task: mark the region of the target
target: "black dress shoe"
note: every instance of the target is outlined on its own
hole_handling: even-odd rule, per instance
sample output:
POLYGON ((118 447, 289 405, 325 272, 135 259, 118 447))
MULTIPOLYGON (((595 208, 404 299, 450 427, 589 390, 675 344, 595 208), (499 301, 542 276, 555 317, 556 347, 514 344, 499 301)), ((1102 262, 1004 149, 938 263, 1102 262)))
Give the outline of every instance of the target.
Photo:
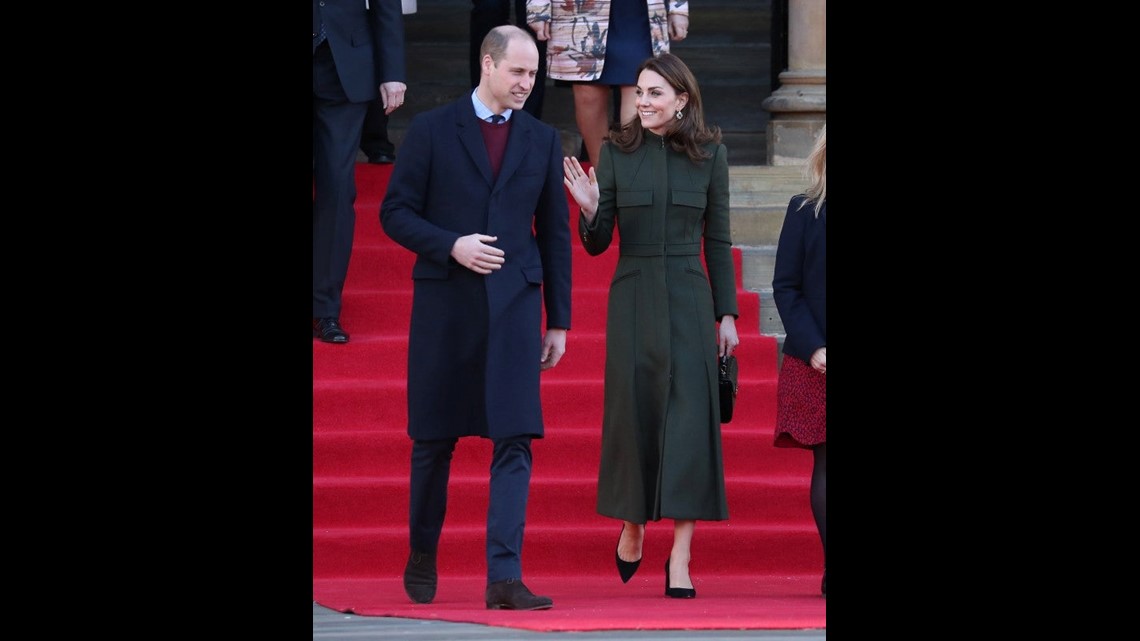
POLYGON ((406 594, 414 603, 430 603, 435 597, 437 586, 436 553, 421 552, 413 550, 410 555, 404 571, 403 582, 406 594))
POLYGON ((535 610, 551 609, 553 602, 549 597, 535 595, 525 586, 521 579, 511 579, 494 582, 487 586, 485 594, 486 609, 535 610))
POLYGON ((331 317, 327 318, 314 319, 313 329, 314 337, 319 338, 324 342, 333 343, 347 343, 349 339, 349 335, 341 327, 337 318, 331 317))
POLYGON ((696 594, 695 588, 678 588, 670 587, 669 582, 669 561, 667 558, 665 565, 665 583, 666 581, 665 595, 672 598, 683 598, 688 599, 695 598, 696 594))
MULTIPOLYGON (((639 567, 641 560, 633 561, 623 561, 615 548, 615 559, 618 571, 623 583, 628 583, 639 567)), ((619 532, 619 546, 621 535, 619 532)), ((625 528, 623 523, 622 533, 625 528)))
POLYGON ((367 158, 370 164, 391 164, 395 162, 395 153, 380 153, 367 158))

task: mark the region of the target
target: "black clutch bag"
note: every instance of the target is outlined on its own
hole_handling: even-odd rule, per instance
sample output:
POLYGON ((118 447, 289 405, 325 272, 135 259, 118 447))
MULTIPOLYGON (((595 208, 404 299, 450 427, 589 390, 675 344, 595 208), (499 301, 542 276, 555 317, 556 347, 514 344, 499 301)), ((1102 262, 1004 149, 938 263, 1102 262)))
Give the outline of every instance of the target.
POLYGON ((735 401, 738 391, 738 365, 736 357, 731 355, 726 355, 720 359, 719 370, 719 381, 720 403, 721 423, 729 423, 733 416, 735 401))

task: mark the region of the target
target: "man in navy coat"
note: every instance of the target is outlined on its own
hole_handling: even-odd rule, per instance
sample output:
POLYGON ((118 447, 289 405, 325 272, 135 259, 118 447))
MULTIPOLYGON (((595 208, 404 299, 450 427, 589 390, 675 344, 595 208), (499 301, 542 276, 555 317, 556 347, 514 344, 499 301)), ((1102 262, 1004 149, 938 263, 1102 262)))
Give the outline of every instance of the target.
POLYGON ((400 0, 313 0, 313 336, 328 343, 347 343, 350 336, 340 325, 341 298, 353 243, 356 192, 355 165, 364 119, 370 102, 380 100, 387 115, 403 104, 406 89, 404 35, 400 0))
POLYGON ((531 470, 531 439, 544 437, 539 372, 556 366, 565 351, 571 304, 571 251, 568 206, 563 184, 560 134, 521 109, 533 87, 538 66, 538 51, 530 34, 510 24, 494 28, 482 42, 482 78, 475 90, 453 102, 417 115, 409 125, 379 215, 384 230, 393 240, 417 254, 411 275, 414 283, 408 362, 408 433, 412 440, 410 494, 410 553, 403 580, 412 601, 429 604, 437 591, 436 555, 445 515, 451 455, 460 436, 481 436, 493 442, 486 540, 487 588, 484 595, 487 608, 534 610, 551 608, 551 598, 534 595, 522 582, 521 552, 531 470))

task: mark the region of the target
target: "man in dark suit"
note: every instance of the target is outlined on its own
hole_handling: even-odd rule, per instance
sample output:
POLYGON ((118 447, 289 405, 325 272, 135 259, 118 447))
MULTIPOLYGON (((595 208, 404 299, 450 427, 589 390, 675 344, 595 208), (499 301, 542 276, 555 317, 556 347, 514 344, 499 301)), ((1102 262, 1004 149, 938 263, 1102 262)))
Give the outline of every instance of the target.
POLYGON ((404 34, 400 0, 313 0, 313 337, 329 343, 347 343, 349 336, 340 325, 341 297, 352 248, 355 219, 355 164, 365 116, 370 102, 380 100, 387 115, 403 104, 406 88, 404 34))
POLYGON ((484 596, 487 608, 534 610, 550 608, 553 600, 533 594, 522 582, 521 553, 531 470, 531 439, 543 437, 544 426, 540 398, 540 372, 556 366, 565 350, 571 305, 571 251, 568 206, 563 184, 560 133, 521 109, 534 84, 538 63, 537 48, 529 33, 509 24, 493 29, 483 41, 481 84, 454 102, 415 116, 409 126, 379 214, 384 231, 396 242, 416 253, 408 364, 408 433, 412 440, 410 492, 410 553, 404 575, 405 591, 414 602, 430 603, 437 589, 436 556, 445 515, 451 456, 460 436, 481 436, 493 442, 486 546, 487 586, 484 596), (546 333, 541 327, 545 305, 546 333))

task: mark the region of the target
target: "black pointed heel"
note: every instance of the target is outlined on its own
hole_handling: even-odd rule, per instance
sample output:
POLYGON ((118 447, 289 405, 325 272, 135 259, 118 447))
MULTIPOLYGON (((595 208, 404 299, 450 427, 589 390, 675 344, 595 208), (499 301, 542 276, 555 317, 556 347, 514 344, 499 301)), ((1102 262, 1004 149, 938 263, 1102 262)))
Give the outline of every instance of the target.
MULTIPOLYGON (((628 583, 639 567, 641 559, 632 562, 622 560, 619 555, 615 546, 615 559, 618 571, 623 583, 628 583)), ((619 533, 619 539, 618 546, 620 546, 621 533, 619 533)), ((622 534, 625 527, 623 523, 622 534)))
POLYGON ((669 586, 669 560, 667 559, 665 563, 665 579, 666 585, 665 592, 665 596, 673 598, 683 598, 688 599, 695 598, 696 594, 695 588, 675 588, 669 586))

